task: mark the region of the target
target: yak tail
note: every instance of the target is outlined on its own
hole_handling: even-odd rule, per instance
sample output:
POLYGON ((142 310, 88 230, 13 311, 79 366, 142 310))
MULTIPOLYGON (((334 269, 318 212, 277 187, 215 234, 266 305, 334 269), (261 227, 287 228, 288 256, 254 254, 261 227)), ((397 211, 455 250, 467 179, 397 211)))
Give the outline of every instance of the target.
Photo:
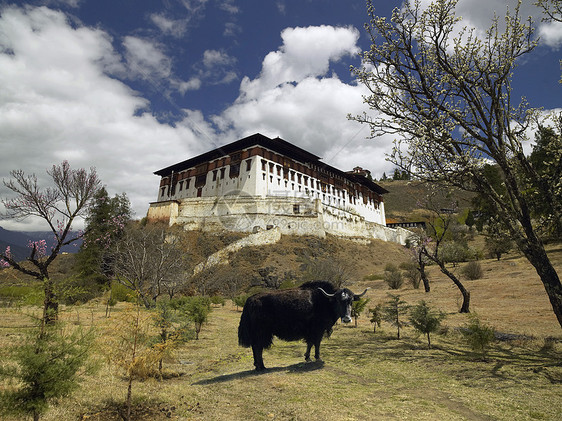
POLYGON ((251 328, 251 320, 249 306, 244 306, 239 325, 238 329, 238 333, 239 345, 243 347, 249 347, 252 345, 251 328))

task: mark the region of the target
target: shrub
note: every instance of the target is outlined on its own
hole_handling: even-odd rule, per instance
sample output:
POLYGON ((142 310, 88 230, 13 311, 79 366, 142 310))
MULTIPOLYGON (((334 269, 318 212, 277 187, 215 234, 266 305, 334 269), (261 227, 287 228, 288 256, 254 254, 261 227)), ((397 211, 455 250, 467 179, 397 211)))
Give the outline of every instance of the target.
POLYGON ((373 323, 373 332, 376 333, 376 328, 378 327, 380 328, 383 316, 383 308, 381 303, 380 303, 374 308, 369 308, 369 310, 368 310, 371 315, 370 322, 373 323))
POLYGON ((216 296, 211 296, 210 300, 211 304, 221 306, 225 306, 225 298, 219 295, 214 295, 216 296))
POLYGON ((403 283, 403 279, 402 274, 399 269, 395 265, 390 264, 385 267, 384 279, 391 289, 399 289, 403 283))
POLYGON ((443 262, 447 263, 451 263, 455 266, 460 262, 466 262, 470 257, 471 252, 468 247, 464 243, 455 241, 448 241, 444 242, 439 250, 439 257, 443 262))
POLYGON ((66 334, 59 324, 35 329, 28 334, 24 342, 15 346, 10 352, 18 366, 2 370, 2 374, 16 380, 17 387, 13 389, 5 389, 0 392, 0 412, 11 414, 31 414, 34 420, 38 420, 41 414, 46 411, 50 403, 69 394, 78 387, 81 372, 85 368, 94 337, 94 330, 84 331, 76 328, 72 334, 66 334))
POLYGON ((212 311, 211 306, 211 300, 207 297, 195 296, 197 297, 183 297, 186 299, 182 301, 182 305, 178 309, 185 314, 188 318, 194 322, 195 326, 196 340, 200 339, 199 338, 199 334, 202 328, 202 325, 207 321, 209 313, 212 311))
POLYGON ((382 318, 386 321, 397 327, 397 339, 400 339, 400 328, 406 325, 401 319, 401 314, 409 308, 406 302, 402 301, 398 295, 388 294, 390 298, 386 305, 383 309, 383 313, 382 318))
POLYGON ((502 233, 497 233, 494 235, 490 235, 485 238, 485 246, 490 256, 495 258, 499 261, 502 255, 506 253, 510 252, 514 244, 512 240, 506 235, 502 233))
POLYGON ((42 306, 44 299, 44 292, 42 289, 35 286, 5 286, 0 288, 0 300, 7 302, 11 305, 14 304, 37 306, 42 306))
POLYGON ((366 275, 363 279, 367 281, 382 280, 384 279, 384 275, 379 273, 375 274, 372 274, 366 275))
POLYGON ((476 261, 470 261, 463 267, 462 272, 462 273, 467 279, 472 280, 476 280, 482 278, 483 274, 483 270, 481 265, 480 262, 476 261))
POLYGON ((370 298, 360 298, 359 300, 355 301, 352 302, 352 307, 351 314, 352 316, 355 320, 355 327, 357 327, 357 321, 363 311, 368 303, 370 302, 370 298))
POLYGON ((445 317, 445 313, 435 311, 430 308, 425 301, 421 300, 417 305, 412 308, 409 320, 414 328, 421 333, 427 335, 428 348, 431 348, 430 334, 438 330, 441 322, 445 317))
POLYGON ((129 302, 133 303, 136 301, 136 297, 135 292, 118 282, 112 282, 111 287, 111 300, 115 302, 129 302))
POLYGON ((243 308, 245 304, 247 299, 249 296, 244 294, 242 295, 240 295, 233 298, 233 301, 237 308, 237 309, 242 308, 243 308))
POLYGON ((421 281, 421 274, 418 268, 416 263, 412 262, 406 262, 399 265, 404 271, 404 278, 412 284, 413 288, 418 289, 420 285, 421 281))
POLYGON ((462 330, 461 331, 466 341, 472 350, 480 354, 482 358, 485 358, 489 347, 495 337, 494 329, 492 327, 482 323, 476 314, 472 314, 462 330))

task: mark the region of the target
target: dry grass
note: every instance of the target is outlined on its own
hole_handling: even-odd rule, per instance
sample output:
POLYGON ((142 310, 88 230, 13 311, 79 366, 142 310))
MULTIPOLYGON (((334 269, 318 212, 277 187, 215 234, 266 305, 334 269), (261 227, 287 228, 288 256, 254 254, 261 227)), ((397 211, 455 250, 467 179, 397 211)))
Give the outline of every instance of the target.
MULTIPOLYGON (((472 295, 471 308, 499 331, 530 336, 513 341, 495 343, 485 362, 470 352, 454 328, 463 325, 467 317, 457 313, 461 298, 454 285, 432 268, 430 274, 433 290, 428 294, 407 286, 397 292, 411 305, 422 299, 447 313, 444 332, 431 338, 435 349, 427 350, 425 340, 409 328, 404 329, 401 340, 394 340, 394 328, 385 324, 375 335, 365 315, 359 319, 359 328, 337 325, 330 339, 324 339, 322 353, 325 364, 303 362, 303 343, 277 341, 264 355, 267 371, 261 375, 254 372, 250 350, 238 347, 236 333, 240 314, 232 304, 215 308, 198 341, 190 341, 179 349, 174 360, 165 362, 165 380, 152 379, 134 384, 135 420, 181 419, 186 420, 523 420, 562 420, 562 333, 537 275, 523 258, 513 255, 502 261, 487 260, 483 262, 485 274, 483 279, 465 282, 472 295), (555 337, 558 341, 549 349, 541 351, 546 337, 555 337)), ((85 377, 79 390, 49 410, 43 420, 119 420, 119 406, 126 396, 126 381, 119 373, 104 364, 97 374, 85 377)), ((18 310, 2 309, 0 327, 0 359, 8 358, 7 345, 17 343, 22 331, 32 324, 18 310)), ((62 316, 70 325, 101 325, 106 311, 100 302, 67 309, 62 316)), ((371 306, 386 300, 388 289, 383 280, 359 282, 351 286, 355 291, 370 285, 371 306)), ((562 248, 551 247, 550 255, 562 273, 562 248)))

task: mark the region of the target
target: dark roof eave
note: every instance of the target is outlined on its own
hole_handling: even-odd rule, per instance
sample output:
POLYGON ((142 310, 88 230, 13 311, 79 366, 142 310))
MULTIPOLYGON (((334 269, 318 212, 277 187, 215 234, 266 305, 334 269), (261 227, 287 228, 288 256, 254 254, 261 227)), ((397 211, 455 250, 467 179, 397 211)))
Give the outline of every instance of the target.
POLYGON ((247 137, 226 145, 220 147, 189 159, 154 172, 154 174, 163 177, 170 175, 173 172, 179 172, 196 166, 201 163, 214 160, 234 152, 254 146, 262 146, 273 151, 282 153, 286 155, 298 158, 306 162, 317 161, 321 158, 280 138, 271 139, 261 134, 257 133, 247 137))
POLYGON ((278 152, 302 161, 304 163, 312 163, 352 181, 356 182, 363 185, 379 194, 384 194, 389 192, 387 190, 365 177, 360 175, 347 173, 320 161, 321 158, 305 150, 278 137, 274 139, 269 138, 259 133, 255 134, 207 152, 200 155, 162 169, 154 172, 154 174, 163 177, 169 176, 170 174, 192 168, 202 163, 214 160, 242 149, 244 149, 254 146, 262 146, 275 152, 278 152))

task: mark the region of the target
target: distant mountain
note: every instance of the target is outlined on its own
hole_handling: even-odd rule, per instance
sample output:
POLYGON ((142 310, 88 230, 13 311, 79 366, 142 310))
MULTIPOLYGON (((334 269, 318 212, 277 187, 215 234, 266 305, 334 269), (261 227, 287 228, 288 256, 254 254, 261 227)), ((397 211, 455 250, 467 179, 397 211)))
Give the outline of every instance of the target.
MULTIPOLYGON (((9 245, 11 253, 15 256, 18 261, 24 260, 29 256, 30 250, 28 246, 30 241, 36 241, 45 240, 47 243, 47 250, 50 250, 55 244, 54 237, 52 232, 29 232, 11 231, 0 227, 0 250, 5 251, 9 245)), ((63 247, 62 251, 68 253, 77 253, 82 242, 77 240, 76 245, 71 245, 63 247)))

